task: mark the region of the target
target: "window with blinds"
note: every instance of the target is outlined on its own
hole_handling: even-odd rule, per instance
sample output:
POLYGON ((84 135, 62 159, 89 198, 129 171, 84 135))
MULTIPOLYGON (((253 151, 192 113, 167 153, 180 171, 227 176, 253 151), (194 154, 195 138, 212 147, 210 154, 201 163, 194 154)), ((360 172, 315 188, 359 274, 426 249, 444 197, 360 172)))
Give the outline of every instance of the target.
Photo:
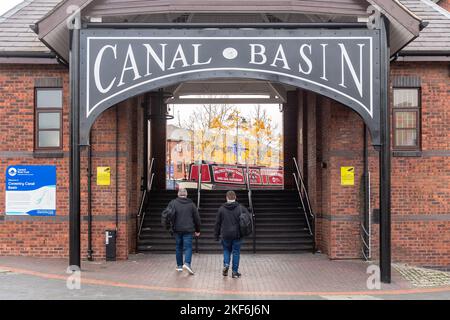
POLYGON ((420 88, 394 88, 393 93, 393 129, 394 149, 401 150, 420 150, 420 88))

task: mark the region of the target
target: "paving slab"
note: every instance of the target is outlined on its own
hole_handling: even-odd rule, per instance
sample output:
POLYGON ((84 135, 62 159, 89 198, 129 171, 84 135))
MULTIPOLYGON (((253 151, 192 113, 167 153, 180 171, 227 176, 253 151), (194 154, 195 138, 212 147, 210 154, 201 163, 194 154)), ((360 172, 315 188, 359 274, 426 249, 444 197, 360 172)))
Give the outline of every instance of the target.
POLYGON ((43 299, 57 297, 64 299, 112 299, 120 297, 124 299, 248 299, 300 299, 371 300, 417 294, 436 295, 443 299, 450 297, 450 287, 430 287, 419 290, 397 270, 393 267, 392 284, 381 284, 379 289, 370 289, 368 267, 375 264, 357 260, 331 261, 323 254, 243 254, 241 258, 241 267, 242 279, 221 276, 222 256, 217 254, 194 254, 192 266, 197 273, 193 276, 175 270, 175 256, 171 254, 139 254, 130 256, 129 260, 112 262, 99 261, 95 262, 83 261, 80 273, 73 273, 68 270, 67 259, 48 259, 24 257, 0 257, 0 270, 9 270, 1 275, 0 291, 12 293, 6 297, 0 295, 0 299, 20 297, 26 296, 32 299, 43 299), (27 282, 40 284, 25 292, 20 291, 21 285, 25 286, 27 282), (79 282, 80 291, 75 287, 79 282), (17 288, 15 292, 11 287, 17 288))

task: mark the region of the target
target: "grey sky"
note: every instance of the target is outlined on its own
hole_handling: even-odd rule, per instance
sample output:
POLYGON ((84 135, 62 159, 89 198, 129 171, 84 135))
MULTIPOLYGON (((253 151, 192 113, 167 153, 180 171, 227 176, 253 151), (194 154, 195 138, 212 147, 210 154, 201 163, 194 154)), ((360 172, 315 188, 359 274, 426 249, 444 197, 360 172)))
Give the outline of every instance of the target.
POLYGON ((0 3, 0 15, 2 15, 9 10, 18 4, 24 1, 22 0, 1 0, 0 3))

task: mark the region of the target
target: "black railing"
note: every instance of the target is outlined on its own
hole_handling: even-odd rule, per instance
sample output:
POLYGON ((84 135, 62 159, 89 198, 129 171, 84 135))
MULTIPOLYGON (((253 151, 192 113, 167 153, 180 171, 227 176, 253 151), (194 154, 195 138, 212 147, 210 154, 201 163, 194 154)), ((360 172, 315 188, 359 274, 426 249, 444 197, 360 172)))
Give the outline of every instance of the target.
MULTIPOLYGON (((202 162, 204 161, 201 161, 199 165, 198 173, 197 194, 197 210, 200 210, 201 193, 202 183, 202 162)), ((195 237, 195 252, 198 253, 199 251, 199 241, 198 237, 195 237)))
POLYGON ((202 165, 200 162, 198 175, 197 192, 198 190, 197 197, 197 208, 200 209, 201 194, 202 180, 202 165))
POLYGON ((248 199, 250 212, 252 216, 253 224, 253 253, 256 253, 256 232, 255 215, 255 211, 253 205, 252 199, 252 195, 251 184, 249 174, 249 168, 247 164, 246 173, 246 185, 248 193, 248 199))
POLYGON ((141 196, 140 204, 138 213, 137 218, 138 224, 139 222, 138 229, 138 238, 139 240, 141 234, 142 228, 147 210, 146 211, 145 205, 148 195, 149 191, 151 190, 155 174, 151 171, 153 171, 154 158, 152 158, 150 166, 148 172, 150 175, 150 179, 144 187, 143 185, 141 196))
POLYGON ((299 169, 297 161, 294 156, 293 160, 296 171, 293 174, 296 185, 300 200, 305 216, 308 229, 310 233, 313 237, 313 250, 315 253, 315 215, 313 212, 310 202, 308 193, 306 187, 304 183, 303 177, 299 169))
POLYGON ((370 224, 371 218, 371 207, 370 200, 371 196, 370 181, 370 171, 368 171, 367 174, 367 195, 368 215, 367 220, 368 218, 368 222, 367 224, 368 228, 365 227, 365 223, 361 221, 360 228, 361 231, 360 234, 362 242, 362 246, 361 248, 362 254, 365 260, 368 261, 371 259, 372 252, 371 251, 371 222, 370 224))

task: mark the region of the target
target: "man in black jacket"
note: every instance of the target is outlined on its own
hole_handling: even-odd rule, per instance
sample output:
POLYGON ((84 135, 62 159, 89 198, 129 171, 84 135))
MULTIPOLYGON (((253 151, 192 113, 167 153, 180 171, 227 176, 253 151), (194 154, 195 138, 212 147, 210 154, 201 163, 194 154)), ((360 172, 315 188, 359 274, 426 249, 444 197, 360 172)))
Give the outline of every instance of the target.
POLYGON ((236 195, 234 191, 228 191, 226 195, 227 202, 220 207, 217 214, 215 229, 215 238, 217 242, 220 236, 222 240, 224 260, 223 276, 227 276, 230 264, 231 256, 233 256, 232 267, 232 278, 238 278, 242 275, 238 272, 239 266, 241 241, 239 221, 241 213, 248 213, 247 209, 239 204, 236 200, 236 195))
POLYGON ((176 251, 177 271, 182 272, 185 268, 192 276, 194 273, 191 266, 192 256, 192 247, 193 233, 195 232, 196 237, 200 236, 200 228, 201 222, 198 210, 192 200, 187 198, 187 190, 181 187, 178 192, 178 197, 170 202, 168 206, 173 206, 175 213, 173 228, 176 240, 176 251), (183 250, 185 254, 185 261, 183 265, 183 250))

